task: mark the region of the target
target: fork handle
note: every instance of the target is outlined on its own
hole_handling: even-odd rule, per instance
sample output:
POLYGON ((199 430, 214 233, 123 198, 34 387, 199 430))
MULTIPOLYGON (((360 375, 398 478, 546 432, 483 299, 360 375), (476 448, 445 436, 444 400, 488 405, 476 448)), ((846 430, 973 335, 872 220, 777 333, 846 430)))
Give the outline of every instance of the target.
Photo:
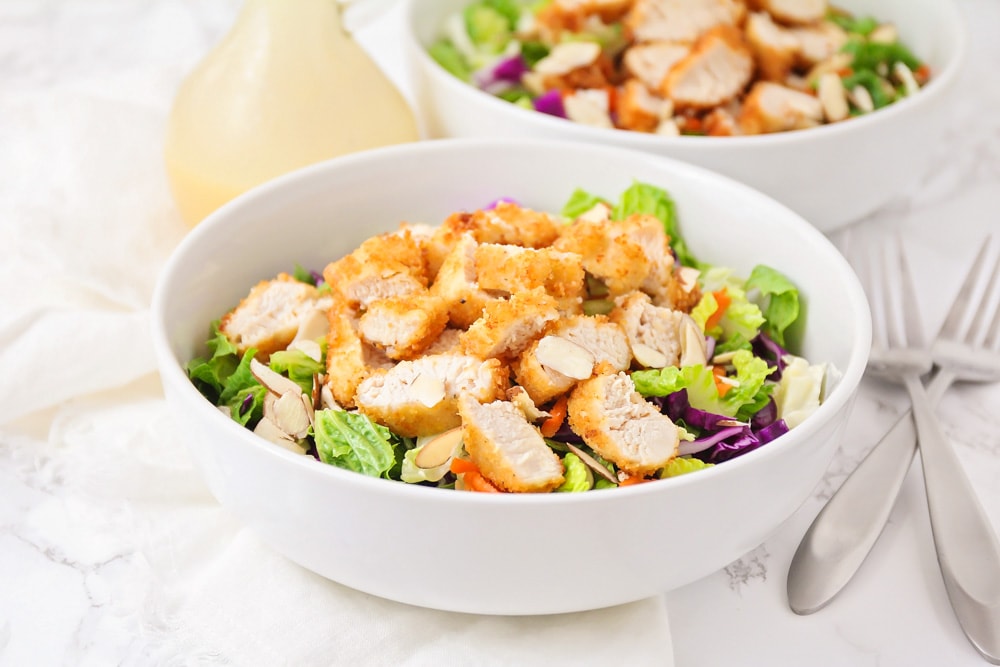
POLYGON ((916 376, 906 377, 906 385, 910 394, 917 431, 933 537, 941 572, 951 604, 966 635, 983 656, 995 664, 1000 664, 1000 542, 964 471, 955 451, 945 436, 925 390, 916 376))
MULTIPOLYGON (((815 518, 802 540, 791 562, 786 584, 789 605, 797 614, 810 614, 826 606, 851 579, 862 564, 884 528, 916 451, 916 431, 908 408, 842 484, 815 518)), ((931 400, 936 403, 955 379, 954 375, 942 368, 930 383, 928 391, 931 400)))

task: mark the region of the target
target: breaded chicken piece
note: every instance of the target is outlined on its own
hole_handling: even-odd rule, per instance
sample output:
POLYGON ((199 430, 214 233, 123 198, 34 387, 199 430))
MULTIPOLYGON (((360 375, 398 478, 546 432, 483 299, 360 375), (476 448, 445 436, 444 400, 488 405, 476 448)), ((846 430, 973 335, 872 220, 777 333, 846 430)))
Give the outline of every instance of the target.
POLYGON ((732 110, 734 108, 738 114, 739 106, 731 103, 730 108, 723 107, 719 107, 706 114, 702 121, 702 123, 705 133, 710 136, 734 136, 740 133, 737 121, 732 110))
POLYGON ((358 385, 373 372, 390 368, 395 364, 384 353, 363 341, 358 332, 358 321, 356 312, 341 298, 336 298, 329 311, 329 329, 327 335, 327 383, 335 400, 346 409, 354 408, 354 398, 358 385))
POLYGON ((707 109, 726 103, 739 95, 750 81, 754 68, 753 57, 739 30, 731 25, 720 25, 710 30, 700 37, 688 55, 672 67, 661 85, 660 94, 672 100, 676 108, 707 109))
POLYGON ((403 436, 414 437, 439 433, 459 426, 458 401, 460 396, 466 396, 473 400, 487 402, 503 397, 509 385, 509 369, 496 359, 482 360, 472 356, 457 354, 426 355, 411 361, 403 361, 388 370, 373 372, 358 385, 354 399, 359 411, 403 436))
POLYGON ((479 287, 475 263, 475 253, 478 245, 471 232, 467 232, 458 239, 451 252, 445 259, 430 289, 431 294, 443 298, 449 313, 450 322, 456 327, 466 328, 482 316, 483 310, 488 303, 497 299, 498 295, 488 293, 479 287))
POLYGON ((624 19, 626 29, 638 42, 655 41, 693 42, 711 28, 721 25, 736 25, 742 22, 747 8, 738 0, 637 0, 624 19))
POLYGON ((800 49, 799 40, 787 30, 774 23, 770 15, 764 12, 754 12, 749 15, 745 28, 747 42, 754 55, 760 75, 767 80, 781 82, 785 80, 795 63, 800 49))
POLYGON ((464 235, 470 234, 476 242, 506 244, 537 248, 549 246, 557 237, 559 232, 559 224, 547 213, 539 212, 507 202, 501 202, 492 210, 482 210, 471 213, 464 212, 451 215, 436 229, 427 247, 428 271, 431 276, 436 275, 445 259, 464 235))
POLYGON ((408 230, 378 235, 370 238, 349 255, 328 265, 323 272, 325 281, 353 307, 365 308, 375 300, 422 293, 428 284, 427 275, 426 240, 417 238, 408 230))
POLYGON ((569 395, 568 416, 570 427, 597 453, 630 474, 646 476, 660 469, 676 456, 679 440, 678 428, 670 419, 636 392, 632 380, 624 373, 599 375, 578 384, 569 395))
POLYGON ((637 292, 616 299, 616 306, 609 316, 610 320, 620 326, 626 335, 633 354, 641 366, 659 368, 678 365, 682 351, 680 326, 686 316, 682 312, 653 305, 649 297, 641 292, 637 292), (661 363, 650 364, 649 360, 658 355, 662 355, 661 363), (651 354, 646 350, 651 350, 656 354, 651 354))
POLYGON ((813 127, 821 123, 823 118, 822 103, 815 97, 775 83, 761 81, 755 84, 745 99, 738 121, 741 129, 745 134, 757 134, 783 131, 813 127))
POLYGON ((566 358, 548 359, 545 355, 559 354, 559 348, 574 349, 563 345, 554 346, 545 338, 559 338, 581 348, 593 360, 590 373, 613 373, 628 369, 632 356, 627 338, 621 327, 604 316, 588 316, 581 315, 556 321, 547 327, 543 337, 535 341, 511 364, 518 384, 523 387, 536 405, 544 404, 569 390, 581 377, 573 378, 557 370, 566 358))
POLYGON ((449 317, 448 303, 441 297, 427 294, 393 297, 372 302, 360 318, 358 328, 361 337, 368 343, 385 351, 386 355, 392 359, 409 359, 421 353, 430 346, 446 327, 449 317))
POLYGON ((509 299, 490 302, 485 308, 482 317, 471 325, 461 336, 461 344, 464 352, 482 359, 515 357, 543 331, 547 323, 559 318, 558 303, 540 287, 532 290, 515 293, 509 299))
POLYGON ((623 56, 623 64, 626 72, 640 81, 651 91, 659 91, 666 76, 673 65, 681 61, 690 51, 690 44, 662 41, 656 41, 647 43, 636 44, 628 49, 623 56))
POLYGON ((637 79, 629 79, 619 91, 617 108, 618 114, 618 125, 623 128, 636 131, 647 132, 654 132, 660 124, 663 119, 670 117, 673 107, 672 102, 653 95, 646 86, 637 79))
POLYGON ((577 89, 567 92, 562 99, 567 119, 580 124, 607 129, 612 129, 614 125, 611 114, 611 91, 608 86, 589 89, 577 89))
POLYGON ((561 236, 553 245, 555 249, 580 255, 583 259, 583 269, 605 283, 612 295, 628 293, 638 288, 649 274, 651 264, 642 247, 619 232, 618 223, 608 224, 579 218, 570 225, 564 227, 561 236))
POLYGON ((450 328, 445 328, 435 340, 430 345, 425 351, 426 355, 453 353, 460 353, 460 336, 462 332, 460 329, 450 328))
POLYGON ((545 90, 570 90, 602 88, 608 85, 612 70, 611 63, 604 54, 599 43, 588 41, 571 41, 560 43, 554 46, 548 55, 538 62, 532 70, 531 75, 539 80, 540 87, 545 90))
POLYGON ((807 25, 821 21, 826 15, 828 8, 827 0, 748 0, 748 4, 754 9, 768 12, 773 17, 782 23, 790 25, 807 25))
POLYGON ((322 295, 314 286, 297 280, 284 272, 272 280, 264 280, 255 285, 238 306, 221 318, 219 329, 236 347, 240 355, 250 348, 258 349, 258 359, 264 360, 273 352, 285 349, 294 338, 302 320, 316 310, 329 308, 332 302, 331 297, 322 295))
POLYGON ((585 275, 582 265, 582 258, 574 253, 563 252, 550 248, 536 249, 510 245, 484 243, 475 248, 475 269, 479 287, 484 290, 504 292, 510 294, 541 288, 557 299, 560 310, 573 312, 578 310, 585 291, 585 275))
POLYGON ((824 21, 816 25, 788 29, 789 34, 798 41, 797 56, 796 61, 798 65, 810 67, 830 58, 839 52, 847 40, 847 33, 841 28, 832 22, 824 21))
POLYGON ((621 18, 629 9, 633 3, 633 0, 554 0, 553 3, 566 12, 580 12, 584 17, 597 16, 605 23, 611 23, 621 18))
POLYGON ((528 422, 523 412, 512 403, 500 400, 483 404, 467 395, 459 399, 459 411, 462 421, 462 434, 465 450, 484 476, 497 487, 510 492, 548 492, 561 485, 564 480, 562 463, 559 458, 546 444, 538 428, 528 422))
POLYGON ((662 222, 656 216, 636 214, 629 217, 615 225, 616 231, 641 248, 649 264, 649 269, 639 288, 649 294, 657 305, 661 305, 668 300, 669 285, 672 279, 675 263, 662 222))

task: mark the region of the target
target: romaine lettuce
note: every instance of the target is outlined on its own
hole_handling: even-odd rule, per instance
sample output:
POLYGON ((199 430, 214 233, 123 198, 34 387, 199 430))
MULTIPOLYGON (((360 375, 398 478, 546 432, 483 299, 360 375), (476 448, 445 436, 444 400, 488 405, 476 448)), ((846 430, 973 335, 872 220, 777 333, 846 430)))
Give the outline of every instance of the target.
POLYGON ((571 452, 567 452, 563 458, 563 463, 565 470, 564 476, 565 480, 563 484, 556 489, 557 492, 577 492, 588 491, 593 487, 594 481, 593 473, 587 465, 576 455, 571 452))
POLYGON ((396 462, 396 449, 402 446, 402 439, 387 428, 372 421, 364 415, 340 410, 320 410, 315 413, 314 434, 317 452, 321 461, 326 463, 374 477, 386 476, 396 462))
POLYGON ((761 310, 765 321, 762 328, 767 335, 781 346, 785 345, 784 333, 798 319, 800 311, 799 293, 796 287, 788 278, 778 271, 765 265, 755 266, 745 284, 746 291, 755 290, 762 296, 761 310))
MULTIPOLYGON (((272 353, 269 359, 269 367, 276 372, 284 374, 299 385, 304 393, 311 394, 313 386, 313 379, 315 375, 325 372, 325 364, 323 358, 318 361, 313 359, 300 350, 284 350, 272 353)), ((325 341, 321 345, 321 350, 325 345, 325 341)))

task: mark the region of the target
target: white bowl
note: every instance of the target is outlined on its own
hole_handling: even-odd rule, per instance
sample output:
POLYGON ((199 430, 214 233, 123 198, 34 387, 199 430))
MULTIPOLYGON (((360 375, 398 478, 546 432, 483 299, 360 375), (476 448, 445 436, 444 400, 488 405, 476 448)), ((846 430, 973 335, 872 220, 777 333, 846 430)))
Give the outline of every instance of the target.
POLYGON ((837 124, 806 130, 747 137, 663 137, 636 132, 588 127, 509 104, 455 78, 428 56, 425 48, 440 36, 444 20, 471 0, 407 0, 407 45, 413 69, 417 101, 429 137, 505 137, 544 138, 591 142, 637 149, 690 162, 735 178, 781 201, 823 231, 830 231, 863 218, 915 185, 930 165, 930 159, 947 121, 947 108, 964 59, 966 36, 961 17, 951 0, 845 0, 835 4, 857 14, 870 14, 895 23, 904 42, 932 68, 932 80, 919 94, 868 115, 837 124))
POLYGON ((619 149, 554 142, 446 140, 382 149, 311 166, 258 187, 212 214, 183 240, 160 277, 154 300, 154 342, 164 387, 175 420, 215 496, 280 553, 323 576, 377 596, 437 609, 496 614, 542 614, 599 608, 635 600, 683 585, 717 570, 762 542, 808 498, 838 446, 870 349, 870 315, 862 289, 848 264, 822 234, 788 209, 745 186, 684 163, 619 149), (438 223, 453 211, 477 208, 500 196, 510 196, 535 209, 557 211, 576 186, 614 198, 635 179, 666 187, 675 199, 681 227, 692 250, 705 260, 732 267, 745 276, 760 261, 785 272, 803 291, 808 319, 801 352, 814 362, 831 361, 844 375, 819 410, 795 430, 760 449, 705 471, 648 484, 579 494, 489 495, 427 488, 363 476, 284 451, 237 425, 202 397, 185 375, 184 364, 202 351, 210 322, 232 307, 258 281, 296 265, 319 268, 345 254, 373 233, 396 228, 401 220, 438 223))

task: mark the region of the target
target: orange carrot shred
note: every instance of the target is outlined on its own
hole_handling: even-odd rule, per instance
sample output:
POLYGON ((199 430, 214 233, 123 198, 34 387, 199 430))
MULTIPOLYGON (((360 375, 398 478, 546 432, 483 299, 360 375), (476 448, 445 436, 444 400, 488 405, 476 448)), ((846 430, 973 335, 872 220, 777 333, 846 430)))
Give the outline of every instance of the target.
POLYGON ((470 471, 463 474, 463 478, 465 485, 469 491, 491 493, 497 493, 501 492, 481 474, 482 473, 470 471))
POLYGON ((645 478, 641 476, 628 475, 623 479, 619 481, 619 486, 628 486, 640 484, 651 480, 645 478))
POLYGON ((705 327, 706 331, 711 329, 718 325, 725 313, 731 302, 731 299, 726 288, 723 288, 717 291, 711 293, 717 302, 717 309, 706 319, 705 327))
POLYGON ((479 470, 476 464, 469 460, 456 457, 452 459, 450 466, 450 472, 457 474, 474 473, 479 474, 479 470))
POLYGON ((724 367, 720 366, 713 366, 712 371, 714 378, 716 388, 719 396, 724 396, 732 387, 731 385, 721 379, 726 377, 726 373, 724 367))
POLYGON ((568 402, 567 397, 564 395, 560 397, 549 411, 551 416, 542 423, 540 427, 540 431, 544 437, 552 437, 558 432, 564 421, 567 415, 568 402))

